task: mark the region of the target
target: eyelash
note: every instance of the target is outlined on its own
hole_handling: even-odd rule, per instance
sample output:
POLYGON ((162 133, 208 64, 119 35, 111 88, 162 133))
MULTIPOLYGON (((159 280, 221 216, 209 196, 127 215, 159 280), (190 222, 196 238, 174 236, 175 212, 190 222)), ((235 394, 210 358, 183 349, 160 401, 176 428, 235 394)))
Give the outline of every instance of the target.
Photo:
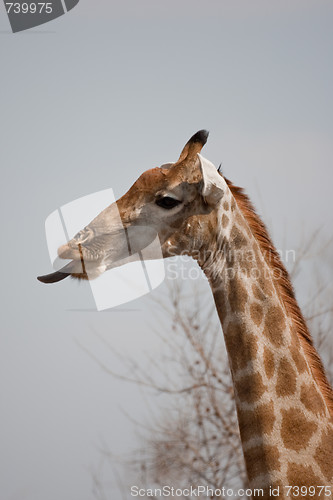
POLYGON ((168 196, 167 196, 157 199, 155 203, 160 207, 166 209, 171 209, 175 207, 180 204, 181 204, 181 201, 168 196))

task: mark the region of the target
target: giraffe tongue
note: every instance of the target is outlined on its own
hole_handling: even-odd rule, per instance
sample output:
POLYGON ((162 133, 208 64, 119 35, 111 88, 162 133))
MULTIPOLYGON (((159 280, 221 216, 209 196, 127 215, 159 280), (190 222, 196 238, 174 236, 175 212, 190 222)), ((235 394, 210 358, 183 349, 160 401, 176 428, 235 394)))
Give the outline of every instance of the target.
POLYGON ((54 283, 60 281, 64 279, 70 275, 70 273, 65 273, 58 271, 56 271, 56 272, 41 276, 38 276, 37 278, 40 282, 45 283, 54 283))
POLYGON ((77 267, 75 261, 72 261, 59 270, 49 274, 41 276, 36 277, 40 282, 47 283, 54 283, 62 280, 71 275, 71 273, 75 272, 75 267, 77 267))

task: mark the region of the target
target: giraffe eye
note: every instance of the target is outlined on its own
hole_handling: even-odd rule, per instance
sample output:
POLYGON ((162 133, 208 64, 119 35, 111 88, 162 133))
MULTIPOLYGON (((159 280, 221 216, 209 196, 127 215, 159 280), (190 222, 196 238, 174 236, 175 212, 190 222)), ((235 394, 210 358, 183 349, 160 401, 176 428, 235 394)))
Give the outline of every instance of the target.
POLYGON ((181 201, 168 196, 163 197, 159 198, 156 200, 156 204, 160 207, 166 209, 171 209, 182 203, 181 201))

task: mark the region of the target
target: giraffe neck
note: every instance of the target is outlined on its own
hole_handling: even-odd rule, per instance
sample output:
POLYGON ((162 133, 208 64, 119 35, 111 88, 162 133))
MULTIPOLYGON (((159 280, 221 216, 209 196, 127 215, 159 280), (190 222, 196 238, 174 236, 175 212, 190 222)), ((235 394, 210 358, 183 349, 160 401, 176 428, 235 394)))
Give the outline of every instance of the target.
POLYGON ((228 190, 216 214, 218 230, 201 253, 198 260, 210 283, 224 334, 235 392, 235 397, 243 450, 250 486, 265 488, 265 497, 269 498, 269 486, 280 487, 279 498, 286 497, 285 485, 311 486, 322 485, 333 485, 333 427, 329 411, 312 373, 295 328, 278 293, 271 267, 266 261, 258 243, 254 237, 230 190, 228 190))

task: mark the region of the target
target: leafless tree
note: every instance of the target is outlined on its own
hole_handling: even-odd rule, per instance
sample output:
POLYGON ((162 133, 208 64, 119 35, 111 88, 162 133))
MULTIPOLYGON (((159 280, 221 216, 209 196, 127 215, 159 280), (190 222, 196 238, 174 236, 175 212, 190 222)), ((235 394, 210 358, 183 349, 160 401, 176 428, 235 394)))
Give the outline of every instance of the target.
POLYGON ((176 377, 169 379, 167 390, 172 396, 167 403, 162 419, 158 419, 152 429, 143 437, 145 456, 139 458, 144 460, 145 483, 159 485, 168 484, 180 489, 186 488, 190 485, 206 485, 216 491, 227 485, 231 488, 239 488, 247 485, 235 407, 233 389, 225 350, 219 324, 214 310, 210 307, 202 315, 202 295, 197 292, 192 303, 182 297, 181 288, 175 286, 170 289, 172 312, 172 323, 171 332, 167 335, 160 333, 166 349, 164 353, 166 363, 158 366, 166 366, 169 372, 171 359, 176 377))

